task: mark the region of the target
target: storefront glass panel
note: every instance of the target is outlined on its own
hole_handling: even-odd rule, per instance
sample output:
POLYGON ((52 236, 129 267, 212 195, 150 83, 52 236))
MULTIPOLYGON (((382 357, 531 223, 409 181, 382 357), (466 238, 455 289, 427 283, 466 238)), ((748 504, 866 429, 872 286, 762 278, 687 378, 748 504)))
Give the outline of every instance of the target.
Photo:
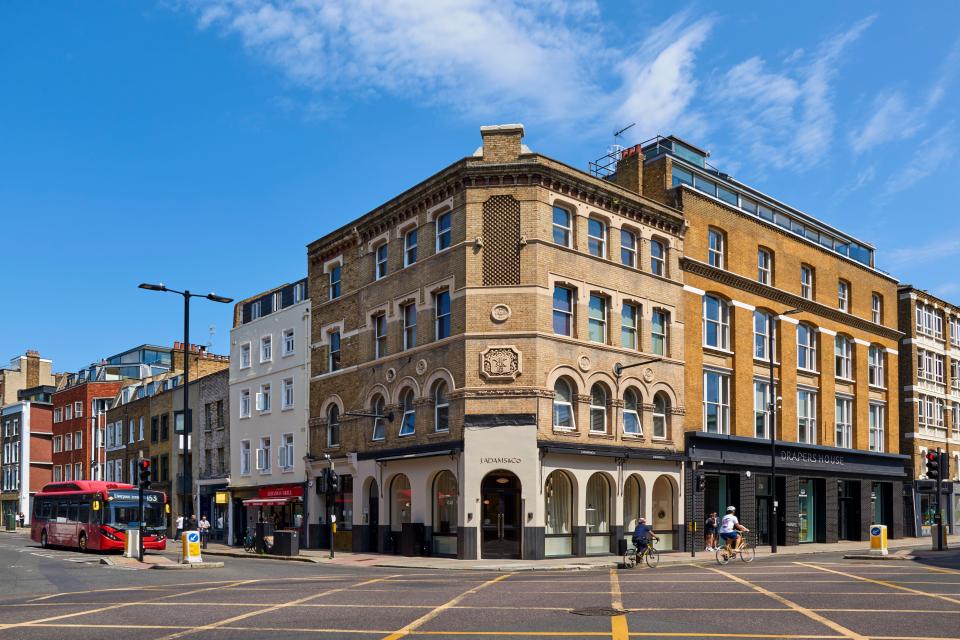
POLYGON ((391 508, 390 517, 391 531, 396 532, 400 532, 402 528, 402 524, 411 522, 411 491, 409 481, 405 475, 401 474, 395 477, 391 485, 391 508))
POLYGON ((434 553, 438 555, 457 555, 457 549, 458 486, 455 477, 448 471, 443 471, 436 477, 434 492, 433 534, 432 540, 434 553))
POLYGON ((624 488, 624 537, 628 542, 632 541, 632 536, 637 524, 637 520, 641 517, 645 517, 644 500, 644 490, 642 482, 639 476, 632 475, 627 478, 624 488))
POLYGON ((560 471, 554 471, 548 476, 545 486, 546 517, 545 526, 545 555, 549 557, 554 556, 567 556, 572 555, 572 519, 573 503, 572 484, 568 475, 560 471))
POLYGON ((586 550, 587 554, 596 553, 609 553, 610 547, 609 537, 611 492, 609 480, 602 473, 592 475, 587 485, 587 498, 586 517, 587 531, 586 550))

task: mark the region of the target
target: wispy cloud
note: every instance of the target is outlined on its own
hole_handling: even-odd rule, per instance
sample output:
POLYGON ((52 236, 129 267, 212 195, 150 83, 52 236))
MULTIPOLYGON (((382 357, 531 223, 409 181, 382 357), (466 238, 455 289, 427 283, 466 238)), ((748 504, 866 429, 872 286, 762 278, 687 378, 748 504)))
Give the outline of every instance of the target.
POLYGON ((870 16, 859 21, 848 29, 825 40, 810 54, 798 49, 782 62, 780 70, 768 70, 768 63, 760 57, 750 58, 728 70, 713 88, 711 97, 721 109, 723 116, 731 122, 740 138, 747 141, 746 147, 753 159, 771 164, 778 169, 805 169, 817 163, 828 153, 835 129, 836 117, 833 105, 833 87, 842 55, 872 24, 876 17, 870 16))
POLYGON ((942 168, 954 158, 956 151, 953 141, 954 123, 950 121, 929 137, 916 145, 916 149, 907 162, 905 166, 887 180, 886 194, 891 195, 905 190, 942 168))
POLYGON ((960 230, 955 229, 952 233, 944 234, 946 238, 941 237, 926 243, 915 243, 908 246, 895 249, 887 253, 887 258, 890 263, 897 266, 915 265, 939 261, 960 255, 960 239, 956 238, 960 234, 960 230))
POLYGON ((925 92, 914 92, 908 97, 900 90, 884 89, 873 101, 872 114, 863 127, 853 131, 850 136, 851 146, 856 153, 862 153, 885 143, 906 140, 911 138, 924 128, 930 115, 941 102, 960 62, 960 43, 956 43, 946 57, 935 80, 925 92))
POLYGON ((448 0, 219 0, 188 5, 197 13, 199 27, 238 37, 251 53, 277 67, 291 80, 329 99, 336 93, 358 96, 387 94, 425 103, 438 104, 476 116, 514 114, 551 122, 609 126, 612 119, 637 121, 645 134, 680 120, 695 92, 694 67, 696 52, 709 33, 713 20, 682 12, 651 30, 636 50, 616 50, 606 45, 600 10, 594 1, 448 0))

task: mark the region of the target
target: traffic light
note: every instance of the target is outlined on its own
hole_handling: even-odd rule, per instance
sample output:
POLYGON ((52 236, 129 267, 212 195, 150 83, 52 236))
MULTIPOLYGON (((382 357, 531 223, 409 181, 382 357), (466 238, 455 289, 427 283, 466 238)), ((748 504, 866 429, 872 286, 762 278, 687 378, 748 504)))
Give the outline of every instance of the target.
POLYGON ((139 483, 141 487, 146 488, 150 486, 151 478, 151 464, 149 459, 141 459, 139 462, 139 483))
POLYGON ((929 452, 925 454, 926 464, 926 474, 928 479, 933 480, 939 480, 940 474, 939 460, 940 456, 939 452, 929 452))
POLYGON ((696 475, 696 491, 701 492, 705 491, 706 485, 706 481, 705 474, 700 473, 696 475))
POLYGON ((339 491, 339 477, 337 473, 333 470, 329 470, 329 473, 327 487, 329 493, 334 494, 339 491))

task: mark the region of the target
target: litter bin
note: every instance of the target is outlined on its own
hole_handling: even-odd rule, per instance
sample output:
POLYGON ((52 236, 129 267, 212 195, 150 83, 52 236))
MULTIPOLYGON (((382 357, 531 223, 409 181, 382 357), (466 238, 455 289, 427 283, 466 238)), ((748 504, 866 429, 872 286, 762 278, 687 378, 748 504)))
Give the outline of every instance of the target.
POLYGON ((273 535, 274 540, 272 553, 275 555, 286 556, 295 556, 299 555, 299 532, 296 530, 276 530, 273 535))
POLYGON ((269 546, 274 534, 274 526, 272 522, 258 522, 256 525, 256 541, 259 553, 273 553, 271 545, 269 546))
POLYGON ((7 531, 16 531, 16 517, 17 517, 15 513, 7 513, 5 519, 5 527, 7 531))

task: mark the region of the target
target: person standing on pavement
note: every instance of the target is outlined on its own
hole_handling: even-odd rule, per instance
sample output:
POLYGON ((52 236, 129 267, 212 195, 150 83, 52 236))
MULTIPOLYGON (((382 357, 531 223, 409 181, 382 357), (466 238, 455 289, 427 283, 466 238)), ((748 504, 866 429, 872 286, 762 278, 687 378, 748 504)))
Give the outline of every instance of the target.
POLYGON ((184 522, 184 517, 181 513, 176 520, 176 530, 175 537, 177 541, 180 541, 183 530, 184 522))
POLYGON ((209 532, 211 525, 205 514, 203 514, 199 522, 199 529, 201 540, 201 547, 206 550, 209 536, 209 532))
POLYGON ((717 512, 711 512, 705 520, 704 526, 705 544, 705 550, 708 552, 712 552, 716 550, 716 539, 718 524, 718 516, 717 512))
POLYGON ((187 530, 194 531, 198 531, 198 522, 197 518, 195 514, 190 516, 189 525, 189 529, 187 530))

